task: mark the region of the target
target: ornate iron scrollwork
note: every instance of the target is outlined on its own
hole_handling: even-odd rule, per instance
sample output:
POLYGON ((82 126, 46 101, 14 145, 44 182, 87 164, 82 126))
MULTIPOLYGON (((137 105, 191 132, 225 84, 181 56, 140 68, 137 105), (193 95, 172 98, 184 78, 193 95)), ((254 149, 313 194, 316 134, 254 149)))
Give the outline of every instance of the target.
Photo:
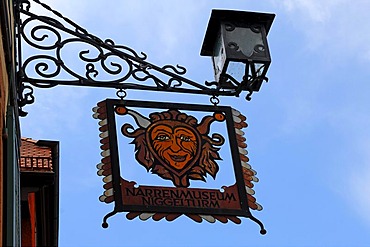
POLYGON ((232 80, 236 86, 231 88, 222 88, 215 82, 205 82, 205 86, 184 77, 187 68, 179 65, 171 65, 157 66, 147 61, 147 56, 143 51, 139 54, 129 47, 118 45, 111 39, 103 40, 89 33, 83 28, 53 9, 38 0, 31 0, 53 14, 56 18, 37 15, 30 11, 31 5, 29 0, 15 1, 16 19, 16 28, 18 52, 18 79, 19 85, 18 92, 20 107, 33 102, 33 100, 24 100, 23 91, 26 87, 21 85, 27 83, 37 87, 46 88, 58 85, 68 85, 125 89, 164 91, 199 94, 206 94, 212 96, 237 96, 241 93, 239 83, 232 80), (26 48, 38 51, 22 59, 26 48), (132 78, 137 82, 127 82, 132 78), (73 64, 70 58, 74 53, 73 64), (76 67, 75 60, 80 63, 76 67))

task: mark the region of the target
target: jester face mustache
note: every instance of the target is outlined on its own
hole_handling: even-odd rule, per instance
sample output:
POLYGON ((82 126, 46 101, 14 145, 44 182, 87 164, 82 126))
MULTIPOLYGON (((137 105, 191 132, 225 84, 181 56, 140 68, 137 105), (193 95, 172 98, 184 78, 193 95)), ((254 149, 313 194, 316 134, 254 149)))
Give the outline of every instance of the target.
POLYGON ((135 111, 126 109, 124 111, 120 110, 120 115, 131 115, 135 120, 139 128, 135 129, 129 124, 124 124, 121 129, 123 135, 135 139, 130 143, 135 144, 135 156, 138 162, 151 172, 158 175, 164 179, 172 180, 176 187, 188 187, 190 184, 189 179, 205 181, 205 177, 209 174, 215 179, 219 167, 215 160, 222 160, 218 154, 219 148, 214 147, 223 145, 224 139, 220 134, 213 134, 212 137, 208 136, 210 126, 213 121, 224 121, 225 117, 222 113, 216 113, 211 116, 205 116, 199 125, 196 118, 188 115, 177 110, 170 110, 159 113, 153 113, 149 115, 149 119, 135 111))

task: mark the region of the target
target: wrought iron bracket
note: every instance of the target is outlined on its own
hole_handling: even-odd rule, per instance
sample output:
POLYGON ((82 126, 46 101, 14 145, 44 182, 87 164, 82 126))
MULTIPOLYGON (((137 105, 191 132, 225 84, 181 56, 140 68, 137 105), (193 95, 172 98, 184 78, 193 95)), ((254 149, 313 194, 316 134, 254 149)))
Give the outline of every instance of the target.
POLYGON ((213 96, 238 96, 243 91, 248 91, 247 100, 249 100, 253 90, 254 81, 248 81, 239 82, 229 75, 225 82, 232 86, 226 88, 214 81, 201 84, 184 77, 187 71, 185 67, 178 65, 171 65, 157 66, 147 61, 147 56, 143 51, 139 54, 128 46, 118 45, 111 39, 103 40, 91 34, 86 30, 47 5, 37 0, 15 0, 15 6, 17 57, 18 61, 17 68, 17 91, 21 117, 27 115, 21 108, 34 102, 33 90, 31 86, 42 88, 48 88, 60 85, 80 86, 114 88, 122 90, 128 89, 197 94, 203 94, 213 96), (31 3, 39 5, 48 11, 53 17, 39 15, 31 12, 31 3), (132 78, 136 82, 131 82, 132 78))

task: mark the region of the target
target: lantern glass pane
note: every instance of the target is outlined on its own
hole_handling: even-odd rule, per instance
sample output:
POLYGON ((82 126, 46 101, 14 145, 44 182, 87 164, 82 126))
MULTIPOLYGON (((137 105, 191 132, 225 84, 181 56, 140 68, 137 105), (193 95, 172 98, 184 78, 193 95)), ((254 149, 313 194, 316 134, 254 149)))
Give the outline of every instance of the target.
POLYGON ((254 64, 256 73, 257 76, 261 76, 263 73, 265 69, 265 67, 263 63, 255 63, 255 66, 254 64))
POLYGON ((228 65, 227 72, 227 73, 239 82, 243 81, 243 78, 245 74, 245 64, 241 62, 238 62, 230 61, 228 65))
POLYGON ((215 80, 219 82, 219 78, 223 70, 224 65, 226 60, 226 54, 224 49, 223 42, 221 35, 218 35, 218 37, 215 43, 213 57, 212 56, 214 70, 215 76, 215 80))

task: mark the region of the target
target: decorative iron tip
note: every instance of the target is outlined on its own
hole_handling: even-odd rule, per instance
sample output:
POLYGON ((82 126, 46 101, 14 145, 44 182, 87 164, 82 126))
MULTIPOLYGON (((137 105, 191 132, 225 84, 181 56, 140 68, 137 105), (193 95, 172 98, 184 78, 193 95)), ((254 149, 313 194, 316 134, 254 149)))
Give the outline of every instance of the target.
POLYGON ((107 219, 116 214, 118 212, 114 210, 114 211, 111 212, 104 216, 103 220, 102 227, 106 229, 107 227, 108 229, 109 224, 107 223, 107 219))
POLYGON ((260 233, 261 235, 265 235, 267 232, 265 228, 264 227, 263 223, 252 215, 250 215, 249 218, 260 226, 260 233))

